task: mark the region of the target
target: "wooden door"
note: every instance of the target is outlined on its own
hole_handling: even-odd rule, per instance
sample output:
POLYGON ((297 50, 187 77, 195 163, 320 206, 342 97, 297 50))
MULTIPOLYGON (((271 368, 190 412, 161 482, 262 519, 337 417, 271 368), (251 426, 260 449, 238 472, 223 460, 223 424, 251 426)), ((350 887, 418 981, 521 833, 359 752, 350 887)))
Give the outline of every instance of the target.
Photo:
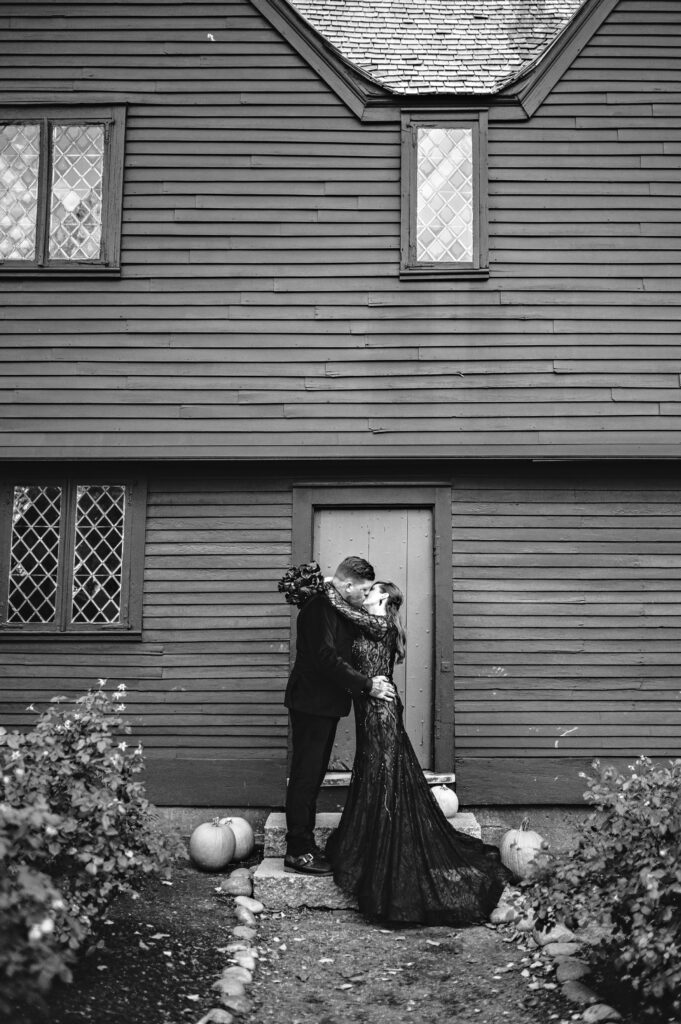
MULTIPOLYGON (((325 575, 331 575, 342 559, 349 555, 358 555, 368 559, 375 568, 377 579, 394 582, 406 595, 401 615, 407 631, 407 656, 404 664, 396 667, 394 678, 405 708, 405 725, 423 769, 432 769, 433 677, 434 551, 433 530, 433 511, 429 508, 316 508, 314 516, 313 556, 319 563, 325 575)), ((353 714, 339 722, 336 742, 329 767, 331 771, 349 770, 352 766, 355 747, 353 714)))

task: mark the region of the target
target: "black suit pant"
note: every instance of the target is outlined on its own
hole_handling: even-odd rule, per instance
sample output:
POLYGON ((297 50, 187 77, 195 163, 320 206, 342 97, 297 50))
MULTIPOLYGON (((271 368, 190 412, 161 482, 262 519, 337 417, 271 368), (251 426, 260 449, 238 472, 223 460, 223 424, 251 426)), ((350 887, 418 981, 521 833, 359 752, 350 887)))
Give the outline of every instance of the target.
POLYGON ((296 856, 315 850, 314 830, 317 798, 328 766, 337 728, 338 718, 313 715, 290 709, 292 745, 292 754, 286 800, 287 842, 287 853, 296 856))

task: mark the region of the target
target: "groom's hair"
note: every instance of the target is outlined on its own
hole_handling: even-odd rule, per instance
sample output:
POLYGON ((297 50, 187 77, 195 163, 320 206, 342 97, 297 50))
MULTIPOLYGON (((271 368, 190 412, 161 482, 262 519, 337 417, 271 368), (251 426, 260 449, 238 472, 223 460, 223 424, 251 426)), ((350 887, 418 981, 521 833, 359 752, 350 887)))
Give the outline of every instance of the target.
POLYGON ((340 579, 349 579, 375 581, 375 574, 373 566, 366 560, 358 556, 349 556, 342 561, 336 569, 335 576, 340 579))

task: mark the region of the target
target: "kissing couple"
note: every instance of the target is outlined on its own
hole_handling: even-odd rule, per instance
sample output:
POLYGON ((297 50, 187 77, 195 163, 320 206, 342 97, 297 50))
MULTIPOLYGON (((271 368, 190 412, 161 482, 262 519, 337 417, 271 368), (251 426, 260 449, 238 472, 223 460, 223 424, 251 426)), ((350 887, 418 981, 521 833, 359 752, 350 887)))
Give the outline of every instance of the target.
POLYGON ((387 922, 462 925, 486 921, 512 876, 501 863, 498 849, 453 828, 432 795, 403 724, 403 705, 391 679, 395 664, 404 661, 407 637, 399 615, 404 595, 394 583, 376 581, 373 567, 360 556, 345 557, 330 580, 324 580, 316 562, 290 569, 278 585, 289 603, 298 605, 296 656, 284 697, 290 716, 292 754, 286 800, 287 842, 285 870, 308 875, 332 875, 340 888, 357 899, 360 911, 370 919, 387 922), (314 835, 317 798, 327 769, 339 720, 355 708, 356 752, 346 803, 337 830, 329 837, 324 853, 317 848, 314 835))

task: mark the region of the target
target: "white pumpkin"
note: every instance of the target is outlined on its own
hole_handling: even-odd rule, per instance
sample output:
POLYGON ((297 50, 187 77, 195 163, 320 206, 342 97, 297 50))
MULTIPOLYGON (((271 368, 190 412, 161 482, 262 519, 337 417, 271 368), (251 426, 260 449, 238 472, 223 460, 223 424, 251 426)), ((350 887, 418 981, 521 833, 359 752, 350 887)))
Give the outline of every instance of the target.
POLYGON ((190 858, 195 865, 203 870, 210 871, 220 871, 232 860, 235 851, 236 841, 233 831, 228 825, 222 824, 216 818, 211 821, 200 824, 193 832, 190 838, 189 847, 190 858))
POLYGON ((247 858, 252 853, 255 846, 255 842, 253 830, 249 822, 244 817, 226 817, 219 820, 221 825, 228 825, 231 829, 234 835, 236 843, 233 859, 238 861, 247 858))
POLYGON ((508 830, 502 838, 500 846, 501 862, 519 879, 528 878, 531 872, 531 865, 537 853, 549 847, 538 832, 529 829, 529 820, 526 816, 522 821, 520 828, 508 830))
POLYGON ((443 784, 431 788, 431 792, 444 814, 446 818, 451 819, 458 813, 459 803, 456 793, 447 786, 443 784))

